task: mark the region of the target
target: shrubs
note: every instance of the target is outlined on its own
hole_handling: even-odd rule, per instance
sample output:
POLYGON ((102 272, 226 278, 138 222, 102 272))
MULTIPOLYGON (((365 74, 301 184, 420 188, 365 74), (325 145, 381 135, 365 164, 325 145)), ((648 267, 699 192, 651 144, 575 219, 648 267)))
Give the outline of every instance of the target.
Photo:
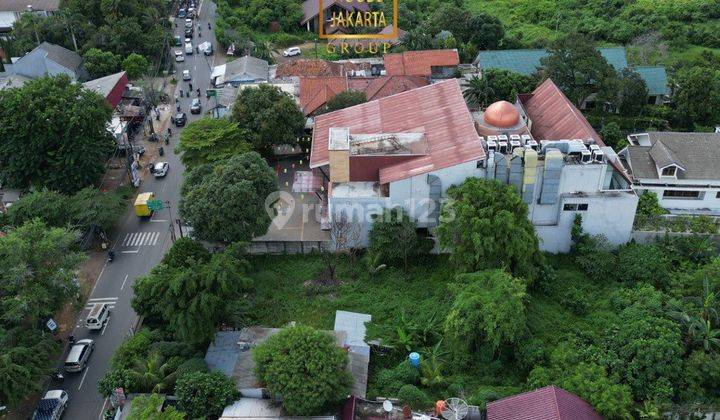
POLYGON ((224 408, 235 400, 239 395, 234 382, 219 371, 214 371, 209 373, 199 372, 190 373, 180 378, 175 389, 175 394, 179 401, 181 409, 191 418, 216 418, 220 416, 224 408))
POLYGON ((410 365, 409 361, 405 360, 395 367, 395 368, 383 370, 376 375, 376 387, 380 395, 385 397, 397 395, 400 389, 405 385, 415 385, 419 384, 420 378, 420 373, 418 369, 410 365))
POLYGON ((419 254, 429 252, 432 246, 432 241, 420 238, 417 233, 417 224, 411 220, 400 206, 392 209, 386 209, 382 214, 375 217, 369 235, 368 262, 373 268, 381 264, 400 265, 407 267, 408 259, 419 254))
POLYGON ((430 400, 426 393, 419 389, 413 385, 403 385, 399 390, 397 394, 398 399, 404 404, 408 405, 413 409, 419 410, 425 408, 431 405, 430 400))

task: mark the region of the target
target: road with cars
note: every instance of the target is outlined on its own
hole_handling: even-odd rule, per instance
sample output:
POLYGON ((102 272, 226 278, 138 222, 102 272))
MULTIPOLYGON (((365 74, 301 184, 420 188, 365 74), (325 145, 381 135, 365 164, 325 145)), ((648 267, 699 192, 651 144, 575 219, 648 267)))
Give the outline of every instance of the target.
MULTIPOLYGON (((180 236, 179 227, 172 222, 178 218, 179 189, 184 169, 173 149, 177 146, 182 128, 172 125, 172 135, 169 146, 161 142, 156 145, 164 147, 165 154, 158 160, 170 163, 165 177, 155 178, 149 174, 147 168, 142 168, 146 173, 138 192, 154 192, 156 197, 166 203, 167 208, 155 212, 149 220, 142 220, 136 216, 133 208, 129 209, 119 222, 117 232, 111 243, 115 254, 113 262, 106 263, 97 280, 84 309, 79 316, 73 334, 76 340, 94 339, 94 350, 88 359, 87 367, 78 373, 66 373, 63 382, 53 381, 48 389, 63 389, 69 394, 69 402, 64 418, 75 420, 95 420, 102 417, 109 404, 108 400, 97 391, 98 383, 108 369, 110 360, 115 350, 123 340, 131 335, 138 322, 138 317, 130 307, 135 279, 149 272, 161 259, 172 244, 172 229, 176 237, 180 236), (84 324, 92 306, 99 303, 106 304, 109 311, 109 319, 101 329, 91 331, 84 324)), ((185 56, 184 62, 176 62, 177 93, 182 89, 184 94, 188 92, 189 82, 193 83, 193 89, 201 88, 202 113, 207 111, 205 91, 209 86, 211 73, 217 54, 209 56, 195 53, 194 46, 208 40, 216 49, 216 41, 214 36, 215 4, 208 0, 197 2, 198 16, 194 21, 193 54, 185 56), (190 70, 191 81, 181 81, 182 70, 190 70), (208 31, 208 21, 212 24, 213 30, 208 31)), ((196 92, 190 97, 185 96, 178 98, 181 111, 186 113, 188 122, 200 118, 202 114, 190 114, 191 100, 198 97, 196 92)), ((184 19, 176 19, 174 34, 184 38, 184 19)), ((68 354, 67 350, 58 365, 63 363, 68 354)), ((180 49, 184 47, 173 47, 171 54, 180 49)))

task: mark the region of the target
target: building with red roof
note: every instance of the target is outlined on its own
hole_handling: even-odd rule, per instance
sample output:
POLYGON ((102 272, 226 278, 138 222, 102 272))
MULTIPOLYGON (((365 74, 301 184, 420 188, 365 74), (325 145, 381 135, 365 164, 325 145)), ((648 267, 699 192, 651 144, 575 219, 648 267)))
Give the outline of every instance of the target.
POLYGON ((82 85, 87 89, 92 90, 100 94, 105 97, 108 103, 114 110, 122 100, 124 94, 129 82, 128 78, 125 71, 120 72, 86 82, 82 85))
POLYGON ((386 54, 383 56, 385 69, 387 75, 405 75, 424 76, 440 78, 445 78, 452 77, 456 69, 460 62, 457 49, 443 49, 441 50, 406 51, 401 53, 386 54))
POLYGON ((501 399, 487 404, 487 420, 601 420, 604 418, 595 411, 591 405, 576 395, 555 386, 552 385, 521 394, 501 399))
POLYGON ((428 78, 421 76, 394 76, 364 77, 333 76, 329 77, 300 77, 300 105, 306 115, 310 115, 323 108, 335 95, 348 90, 352 90, 364 92, 368 101, 371 101, 424 86, 429 84, 428 78))

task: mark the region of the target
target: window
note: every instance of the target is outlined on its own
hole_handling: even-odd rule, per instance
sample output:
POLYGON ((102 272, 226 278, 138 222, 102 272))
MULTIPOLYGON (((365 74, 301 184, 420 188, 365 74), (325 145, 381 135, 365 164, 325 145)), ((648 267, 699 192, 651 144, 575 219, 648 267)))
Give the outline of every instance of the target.
POLYGON ((667 167, 662 169, 662 173, 661 171, 662 176, 665 176, 672 177, 676 176, 676 167, 674 166, 669 166, 667 167))
POLYGON ((579 203, 581 204, 573 203, 565 203, 563 207, 563 211, 587 211, 588 209, 588 204, 586 203, 579 203))
POLYGON ((716 199, 720 199, 720 192, 719 190, 716 194, 716 199))
POLYGON ((701 191, 683 190, 665 190, 663 193, 663 198, 670 198, 670 199, 674 198, 697 199, 701 199, 701 191))

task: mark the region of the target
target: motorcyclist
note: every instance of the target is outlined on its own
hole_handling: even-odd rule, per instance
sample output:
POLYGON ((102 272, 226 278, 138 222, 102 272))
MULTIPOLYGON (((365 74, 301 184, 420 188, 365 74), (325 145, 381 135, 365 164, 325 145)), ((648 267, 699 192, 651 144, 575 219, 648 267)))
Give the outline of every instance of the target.
POLYGON ((168 132, 168 136, 171 136, 172 135, 172 131, 170 127, 168 127, 167 132, 168 132))
POLYGON ((211 24, 212 23, 208 22, 208 30, 211 30, 211 24))
POLYGON ((113 251, 112 249, 108 251, 108 259, 111 263, 114 259, 115 255, 114 249, 113 251))
POLYGON ((189 90, 191 91, 194 89, 192 87, 192 83, 189 83, 189 90))
POLYGON ((199 88, 198 87, 197 92, 198 97, 200 97, 201 92, 199 88))

